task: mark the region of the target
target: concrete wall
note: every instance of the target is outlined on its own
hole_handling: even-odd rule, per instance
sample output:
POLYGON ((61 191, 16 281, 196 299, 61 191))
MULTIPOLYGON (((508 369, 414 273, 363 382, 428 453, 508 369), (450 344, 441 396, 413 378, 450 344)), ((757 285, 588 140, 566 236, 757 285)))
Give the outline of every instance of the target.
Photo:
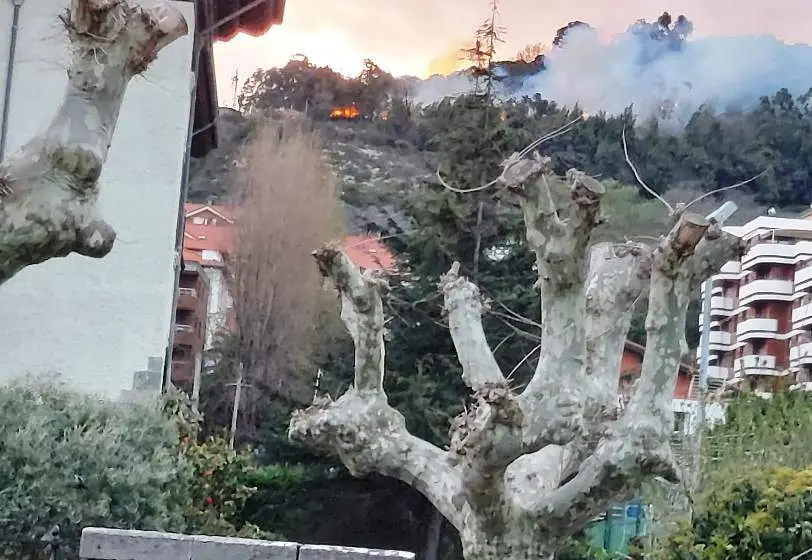
MULTIPOLYGON (((686 421, 683 428, 684 434, 688 435, 693 434, 698 427, 698 415, 700 403, 694 400, 680 399, 672 399, 674 413, 680 412, 686 414, 686 421)), ((705 423, 709 425, 725 422, 726 414, 726 404, 718 402, 705 403, 705 423)))
POLYGON ((195 536, 155 532, 130 531, 100 528, 85 528, 82 534, 79 557, 83 560, 310 560, 414 560, 415 554, 408 552, 378 550, 317 545, 302 545, 297 543, 203 536, 195 536))
MULTIPOLYGON (((172 2, 187 18, 191 33, 167 47, 143 76, 134 78, 129 87, 101 181, 100 212, 119 235, 112 253, 100 260, 74 255, 25 269, 0 288, 0 381, 26 373, 58 373, 78 388, 116 398, 132 387, 136 370, 154 370, 155 359, 163 361, 169 341, 173 300, 175 240, 193 81, 191 70, 194 3, 172 2)), ((69 4, 69 0, 23 0, 10 108, 8 151, 12 152, 46 125, 62 97, 68 61, 67 40, 58 18, 69 4)), ((0 0, 0 85, 5 80, 12 13, 12 0, 0 0)), ((151 390, 159 389, 161 378, 150 374, 142 382, 151 390)), ((155 0, 142 0, 142 5, 153 5, 155 0)))

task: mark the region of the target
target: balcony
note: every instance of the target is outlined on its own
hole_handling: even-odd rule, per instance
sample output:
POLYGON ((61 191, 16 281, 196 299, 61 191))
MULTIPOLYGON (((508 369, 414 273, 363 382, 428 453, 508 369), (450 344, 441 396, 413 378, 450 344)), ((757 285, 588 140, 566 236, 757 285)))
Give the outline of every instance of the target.
POLYGON ((731 372, 731 368, 722 366, 715 366, 709 365, 707 372, 709 378, 724 380, 728 379, 731 372))
POLYGON ((812 266, 808 265, 796 271, 794 277, 795 288, 798 292, 812 289, 812 266))
POLYGON ((735 302, 733 298, 730 297, 714 296, 711 299, 711 316, 729 316, 733 314, 735 302))
POLYGON ((793 264, 796 253, 796 244, 772 243, 767 242, 755 245, 746 253, 742 259, 741 269, 745 270, 761 264, 793 264))
POLYGON ((802 328, 812 324, 812 303, 804 305, 792 310, 792 318, 793 328, 796 329, 802 328))
POLYGON ((739 274, 741 271, 741 263, 738 261, 729 261, 723 265, 719 273, 713 276, 713 280, 726 280, 731 281, 739 279, 739 274))
POLYGON ((717 348, 720 347, 727 347, 731 345, 733 338, 731 333, 726 331, 709 331, 709 344, 713 347, 717 347, 711 349, 719 350, 723 350, 727 348, 717 348))
POLYGON ((789 356, 790 358, 790 364, 793 366, 808 365, 812 365, 812 342, 807 342, 790 348, 789 356))
POLYGON ((769 301, 790 301, 793 299, 794 287, 793 281, 789 280, 769 279, 760 279, 751 282, 742 286, 739 291, 739 306, 745 306, 752 302, 764 300, 769 301))
POLYGON ((774 376, 779 374, 776 357, 771 355, 748 355, 734 360, 734 373, 742 375, 763 375, 774 376))
POLYGON ((187 288, 181 287, 178 291, 178 295, 177 308, 187 310, 196 310, 198 303, 198 293, 196 289, 192 288, 187 288))
POLYGON ((741 322, 737 326, 736 330, 737 340, 741 342, 748 339, 769 338, 775 338, 778 331, 778 320, 770 318, 752 318, 741 322))
POLYGON ((174 342, 179 345, 194 346, 196 342, 196 335, 194 327, 186 324, 176 323, 174 330, 175 330, 174 342))

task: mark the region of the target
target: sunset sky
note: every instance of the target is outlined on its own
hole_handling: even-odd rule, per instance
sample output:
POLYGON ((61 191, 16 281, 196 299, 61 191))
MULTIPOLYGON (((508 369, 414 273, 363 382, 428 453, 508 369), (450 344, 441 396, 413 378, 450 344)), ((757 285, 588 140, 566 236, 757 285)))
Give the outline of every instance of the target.
MULTIPOLYGON (((305 53, 315 64, 327 64, 344 74, 357 75, 366 56, 394 75, 408 74, 422 76, 447 69, 456 56, 455 52, 468 41, 474 29, 488 14, 488 0, 287 0, 283 24, 270 30, 265 36, 256 38, 242 35, 215 47, 220 104, 230 106, 232 99, 231 78, 237 70, 241 81, 256 69, 282 65, 294 54, 305 53)), ((607 35, 622 31, 637 18, 655 19, 665 8, 674 16, 684 12, 695 25, 695 36, 773 34, 787 42, 812 43, 812 33, 807 22, 812 21, 812 2, 808 0, 671 0, 667 2, 648 0, 501 0, 501 24, 507 28, 506 41, 501 50, 504 57, 511 57, 526 44, 538 42, 549 44, 557 28, 572 20, 580 19, 600 28, 607 35)))

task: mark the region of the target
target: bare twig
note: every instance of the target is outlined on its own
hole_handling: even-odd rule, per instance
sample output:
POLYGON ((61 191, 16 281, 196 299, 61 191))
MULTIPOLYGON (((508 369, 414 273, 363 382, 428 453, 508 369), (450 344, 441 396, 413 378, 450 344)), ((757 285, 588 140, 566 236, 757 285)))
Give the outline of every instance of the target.
POLYGON ((503 181, 508 170, 517 162, 522 158, 545 142, 553 139, 567 133, 572 130, 577 123, 585 119, 587 115, 581 115, 575 119, 535 140, 519 152, 509 158, 500 175, 495 179, 486 184, 480 186, 467 189, 461 189, 451 186, 442 178, 439 166, 436 175, 440 184, 447 189, 453 192, 461 194, 466 194, 485 190, 503 181))
POLYGON ((622 131, 622 142, 624 151, 625 159, 639 184, 649 193, 663 204, 668 209, 669 213, 673 215, 674 209, 667 201, 647 185, 643 180, 637 170, 629 155, 625 132, 626 128, 624 123, 622 131))
POLYGON ((799 560, 807 556, 811 553, 812 553, 812 548, 810 548, 797 555, 792 557, 790 560, 799 560))
POLYGON ((698 197, 686 204, 684 208, 685 210, 692 205, 712 195, 729 190, 741 187, 753 182, 766 174, 768 170, 765 170, 760 173, 746 180, 728 186, 713 190, 698 197))

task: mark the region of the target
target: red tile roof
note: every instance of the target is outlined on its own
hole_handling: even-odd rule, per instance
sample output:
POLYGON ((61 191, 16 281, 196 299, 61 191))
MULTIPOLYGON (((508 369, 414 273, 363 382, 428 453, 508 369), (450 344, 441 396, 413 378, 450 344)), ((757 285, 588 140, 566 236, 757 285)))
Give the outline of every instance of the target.
MULTIPOLYGON (((233 206, 186 203, 185 208, 184 243, 183 260, 190 262, 194 262, 209 266, 223 266, 222 262, 203 259, 203 250, 218 251, 222 256, 234 251, 235 237, 233 225, 239 214, 239 209, 233 206), (194 224, 192 217, 207 214, 219 218, 218 224, 194 224)), ((343 249, 352 262, 363 269, 382 270, 393 271, 396 267, 395 258, 379 238, 366 236, 349 236, 344 239, 343 249)))
POLYGON ((393 271, 396 267, 396 262, 394 257, 387 247, 382 243, 380 239, 375 237, 355 236, 349 236, 344 239, 343 248, 344 252, 352 262, 363 269, 380 270, 393 271))

